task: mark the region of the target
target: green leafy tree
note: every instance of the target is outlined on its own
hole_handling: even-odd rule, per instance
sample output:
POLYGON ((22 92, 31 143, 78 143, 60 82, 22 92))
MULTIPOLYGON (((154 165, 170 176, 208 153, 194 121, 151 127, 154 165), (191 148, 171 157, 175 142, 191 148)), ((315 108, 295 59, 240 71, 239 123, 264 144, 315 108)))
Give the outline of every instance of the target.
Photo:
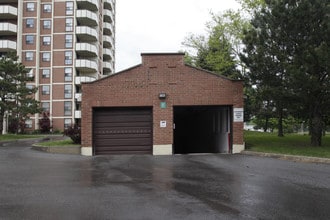
POLYGON ((256 12, 261 10, 265 5, 265 0, 236 0, 241 6, 242 7, 242 11, 246 13, 246 14, 250 14, 250 15, 256 12))
POLYGON ((311 137, 311 144, 315 146, 321 146, 322 130, 325 116, 329 107, 330 92, 329 61, 329 5, 328 0, 317 0, 313 1, 305 0, 280 0, 274 1, 266 0, 265 5, 262 9, 256 11, 251 22, 252 28, 247 31, 244 40, 246 47, 245 54, 241 57, 250 69, 250 78, 262 92, 261 94, 267 94, 276 105, 276 110, 278 114, 279 124, 279 130, 283 130, 282 125, 282 120, 286 109, 308 117, 311 137))
POLYGON ((18 57, 13 54, 9 54, 0 58, 0 118, 1 134, 2 132, 2 126, 5 112, 10 113, 12 118, 16 118, 19 124, 23 122, 28 118, 28 115, 40 112, 39 103, 33 98, 38 88, 27 88, 26 83, 32 79, 27 75, 28 71, 22 63, 18 62, 18 57))
POLYGON ((218 14, 211 14, 212 18, 210 22, 207 24, 208 36, 196 35, 191 35, 187 37, 183 44, 185 47, 192 49, 189 54, 196 54, 190 56, 190 59, 186 59, 192 64, 201 68, 205 69, 225 75, 233 79, 240 79, 244 80, 244 93, 246 98, 244 103, 245 115, 244 120, 248 121, 260 111, 261 102, 258 102, 259 98, 255 96, 257 94, 251 84, 250 79, 246 77, 246 73, 247 69, 245 63, 240 58, 240 54, 243 54, 244 45, 242 41, 244 37, 244 30, 248 30, 251 26, 249 21, 250 17, 250 12, 258 10, 264 2, 264 0, 239 0, 238 2, 242 5, 242 9, 236 11, 232 10, 228 10, 218 14))
POLYGON ((227 30, 230 25, 228 25, 229 19, 224 16, 217 16, 213 15, 212 22, 209 22, 207 26, 208 32, 208 36, 196 35, 191 35, 187 37, 183 43, 184 46, 190 49, 190 59, 186 59, 192 61, 191 64, 197 67, 217 73, 228 77, 234 79, 241 79, 242 77, 239 70, 237 68, 238 63, 236 58, 235 49, 231 41, 232 40, 231 35, 227 30))
POLYGON ((285 46, 285 42, 279 32, 269 28, 275 26, 277 27, 281 21, 276 16, 262 16, 263 14, 268 12, 266 8, 264 8, 254 16, 251 22, 252 27, 246 32, 244 40, 245 46, 245 54, 241 56, 242 61, 249 67, 249 78, 252 84, 256 86, 257 90, 257 95, 261 99, 268 102, 272 102, 276 111, 277 115, 273 117, 278 118, 278 136, 283 136, 283 118, 284 116, 283 111, 287 106, 287 100, 290 100, 287 79, 287 73, 284 66, 288 61, 287 57, 284 50, 285 46))

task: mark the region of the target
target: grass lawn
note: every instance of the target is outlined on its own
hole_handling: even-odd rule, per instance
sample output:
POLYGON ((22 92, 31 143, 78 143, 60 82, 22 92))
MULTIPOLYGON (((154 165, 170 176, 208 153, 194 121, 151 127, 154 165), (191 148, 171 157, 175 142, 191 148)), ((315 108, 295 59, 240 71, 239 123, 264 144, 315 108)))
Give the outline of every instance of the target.
POLYGON ((72 140, 71 139, 68 139, 64 140, 54 141, 50 141, 39 143, 38 142, 38 146, 49 147, 59 147, 76 146, 81 146, 78 144, 74 144, 72 140))
POLYGON ((290 134, 286 134, 285 137, 278 137, 276 133, 267 133, 259 132, 245 131, 244 136, 247 150, 260 152, 273 153, 285 154, 294 155, 311 156, 318 157, 330 158, 330 135, 322 136, 322 147, 314 147, 310 146, 310 135, 290 134))
POLYGON ((35 138, 44 137, 41 135, 29 135, 13 134, 8 134, 4 135, 0 135, 0 141, 7 141, 21 139, 35 138))

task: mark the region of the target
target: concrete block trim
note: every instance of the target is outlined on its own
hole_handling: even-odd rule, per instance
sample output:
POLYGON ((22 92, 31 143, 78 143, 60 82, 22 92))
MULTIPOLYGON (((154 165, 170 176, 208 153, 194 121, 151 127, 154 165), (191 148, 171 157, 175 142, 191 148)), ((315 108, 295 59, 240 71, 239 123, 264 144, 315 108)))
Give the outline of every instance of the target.
POLYGON ((92 147, 81 147, 81 155, 86 156, 93 156, 93 152, 92 147))
POLYGON ((171 155, 173 154, 172 145, 173 144, 169 144, 167 145, 153 145, 153 155, 171 155))
POLYGON ((240 145, 238 144, 233 144, 232 152, 233 154, 240 153, 245 150, 245 144, 240 145))

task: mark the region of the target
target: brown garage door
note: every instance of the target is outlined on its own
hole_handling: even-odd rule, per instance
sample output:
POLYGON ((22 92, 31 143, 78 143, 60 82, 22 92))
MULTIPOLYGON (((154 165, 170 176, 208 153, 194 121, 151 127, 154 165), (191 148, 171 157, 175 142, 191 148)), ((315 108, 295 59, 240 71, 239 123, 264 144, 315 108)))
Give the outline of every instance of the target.
POLYGON ((93 147, 95 155, 114 154, 152 154, 152 108, 96 108, 93 112, 93 147))

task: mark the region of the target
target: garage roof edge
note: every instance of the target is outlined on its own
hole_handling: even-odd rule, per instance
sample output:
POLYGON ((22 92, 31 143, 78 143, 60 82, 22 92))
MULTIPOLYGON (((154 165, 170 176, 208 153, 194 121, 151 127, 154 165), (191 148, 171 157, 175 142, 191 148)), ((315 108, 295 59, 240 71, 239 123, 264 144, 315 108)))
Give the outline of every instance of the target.
POLYGON ((108 75, 104 77, 91 82, 85 82, 81 84, 91 84, 95 82, 101 81, 114 76, 127 71, 131 70, 135 68, 137 68, 141 66, 142 66, 142 64, 138 64, 138 65, 133 66, 129 68, 122 70, 118 72, 116 72, 112 74, 108 75))
POLYGON ((216 73, 211 71, 196 67, 192 65, 184 63, 186 64, 184 65, 194 69, 205 72, 209 74, 211 74, 224 79, 227 80, 237 82, 235 81, 240 82, 245 80, 237 79, 232 79, 223 75, 219 74, 216 73))

